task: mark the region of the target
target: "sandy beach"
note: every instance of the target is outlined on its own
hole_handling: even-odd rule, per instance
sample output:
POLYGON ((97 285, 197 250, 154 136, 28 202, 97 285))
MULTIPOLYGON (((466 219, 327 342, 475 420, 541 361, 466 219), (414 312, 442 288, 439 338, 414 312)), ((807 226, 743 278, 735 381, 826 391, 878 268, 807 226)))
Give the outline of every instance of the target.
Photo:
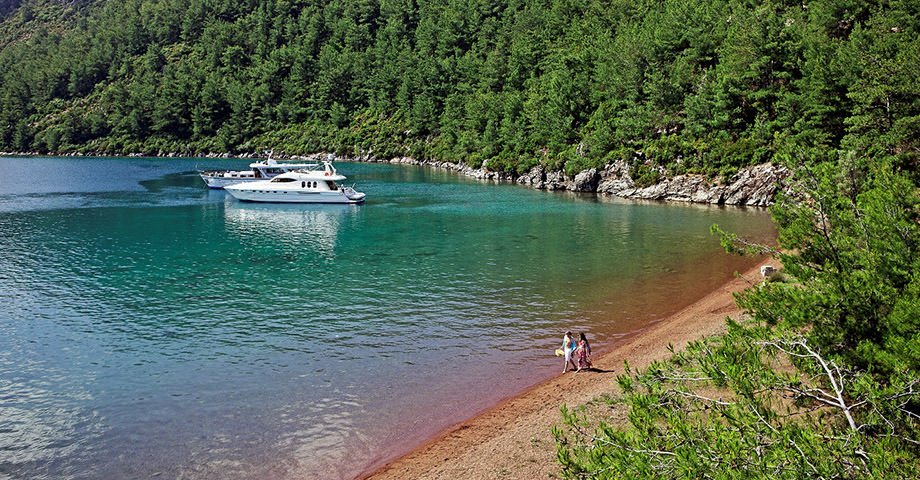
POLYGON ((561 421, 560 408, 563 404, 573 407, 584 404, 598 396, 617 392, 616 375, 623 373, 624 360, 634 367, 643 368, 654 361, 667 358, 669 344, 680 350, 691 341, 724 331, 726 316, 737 318, 741 313, 735 305, 732 294, 760 281, 759 267, 769 262, 764 261, 685 308, 640 332, 613 345, 602 355, 594 355, 594 371, 561 373, 563 363, 560 358, 560 374, 520 394, 469 420, 456 425, 413 451, 359 478, 376 480, 395 479, 523 479, 558 478, 559 466, 555 459, 556 449, 551 429, 561 421))

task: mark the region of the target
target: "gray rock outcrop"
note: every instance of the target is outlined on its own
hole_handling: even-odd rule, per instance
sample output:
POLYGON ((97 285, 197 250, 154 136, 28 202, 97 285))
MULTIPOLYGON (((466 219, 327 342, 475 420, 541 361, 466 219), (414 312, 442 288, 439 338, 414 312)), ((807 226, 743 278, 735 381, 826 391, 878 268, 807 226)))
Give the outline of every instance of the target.
POLYGON ((581 171, 571 179, 562 171, 547 171, 543 165, 534 166, 524 174, 491 171, 487 167, 473 168, 465 164, 427 160, 422 161, 409 157, 401 157, 385 160, 368 155, 359 157, 348 157, 343 159, 368 162, 385 162, 399 164, 421 165, 454 171, 460 174, 485 181, 512 182, 533 188, 553 191, 566 190, 577 192, 594 192, 598 194, 637 199, 763 207, 772 204, 777 193, 786 187, 784 182, 790 173, 786 168, 767 163, 744 168, 724 183, 717 183, 701 175, 681 175, 665 178, 663 169, 659 169, 662 180, 650 186, 638 187, 630 174, 629 164, 622 159, 608 164, 601 170, 593 169, 581 171))
POLYGON ((719 204, 753 206, 767 206, 773 203, 776 193, 783 187, 789 172, 786 168, 765 164, 744 168, 731 178, 727 184, 716 184, 701 175, 681 175, 668 178, 648 187, 638 188, 629 174, 627 162, 620 161, 609 165, 604 169, 596 189, 597 193, 628 198, 719 204))
POLYGON ((592 168, 593 169, 582 171, 576 175, 573 181, 573 191, 582 192, 595 192, 599 183, 600 177, 596 169, 592 168))

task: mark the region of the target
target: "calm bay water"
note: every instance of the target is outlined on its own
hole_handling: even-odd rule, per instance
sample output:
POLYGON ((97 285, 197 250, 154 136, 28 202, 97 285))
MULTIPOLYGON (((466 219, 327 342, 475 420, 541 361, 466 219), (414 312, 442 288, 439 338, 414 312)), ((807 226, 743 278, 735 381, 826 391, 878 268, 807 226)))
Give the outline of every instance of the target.
POLYGON ((562 361, 552 356, 564 330, 586 331, 600 349, 688 304, 751 263, 724 254, 708 229, 713 224, 764 241, 775 235, 763 210, 633 202, 537 191, 518 186, 487 184, 428 169, 380 164, 337 164, 339 170, 369 196, 365 206, 244 205, 221 191, 209 191, 194 173, 196 168, 240 168, 246 161, 191 159, 0 158, 0 478, 108 479, 151 478, 349 478, 420 443, 449 426, 559 371, 562 361))

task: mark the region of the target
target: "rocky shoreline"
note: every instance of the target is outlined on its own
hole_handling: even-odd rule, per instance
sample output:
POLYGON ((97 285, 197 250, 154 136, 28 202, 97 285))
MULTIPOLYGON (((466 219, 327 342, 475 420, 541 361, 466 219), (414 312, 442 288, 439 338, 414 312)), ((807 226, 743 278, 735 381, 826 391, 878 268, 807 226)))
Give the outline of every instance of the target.
MULTIPOLYGON (((631 199, 656 200, 725 205, 766 207, 772 204, 778 192, 787 188, 786 181, 791 172, 787 168, 767 163, 743 168, 725 183, 717 183, 701 175, 681 175, 670 177, 652 185, 639 187, 629 173, 630 169, 628 163, 622 160, 607 164, 603 170, 594 169, 584 170, 571 178, 562 171, 548 171, 541 165, 535 166, 527 173, 520 175, 504 172, 491 171, 486 168, 473 168, 465 164, 403 157, 381 159, 371 156, 336 156, 325 152, 303 156, 297 155, 276 155, 277 158, 311 161, 328 158, 359 162, 415 165, 443 169, 481 180, 515 183, 543 190, 594 193, 631 199)), ((264 154, 250 153, 236 154, 222 153, 195 154, 204 158, 263 158, 264 154)), ((155 156, 166 157, 184 157, 193 155, 187 154, 158 152, 155 156)), ((0 156, 25 155, 39 155, 36 153, 3 153, 0 156)), ((106 156, 76 153, 67 156, 106 156)), ((151 156, 143 154, 127 154, 128 157, 151 156)))
MULTIPOLYGON (((549 171, 539 165, 522 175, 490 171, 483 168, 473 168, 463 164, 434 161, 422 161, 409 157, 403 157, 385 160, 368 157, 343 157, 342 160, 417 165, 445 169, 474 178, 502 182, 511 182, 544 190, 562 190, 591 193, 634 199, 673 201, 726 205, 767 207, 772 204, 778 192, 787 188, 786 181, 791 172, 787 168, 767 163, 743 168, 725 184, 715 183, 701 175, 684 175, 674 176, 647 187, 638 187, 630 175, 628 165, 624 160, 608 164, 603 170, 593 169, 583 171, 571 178, 562 171, 549 171)), ((312 156, 299 158, 317 158, 312 156)))

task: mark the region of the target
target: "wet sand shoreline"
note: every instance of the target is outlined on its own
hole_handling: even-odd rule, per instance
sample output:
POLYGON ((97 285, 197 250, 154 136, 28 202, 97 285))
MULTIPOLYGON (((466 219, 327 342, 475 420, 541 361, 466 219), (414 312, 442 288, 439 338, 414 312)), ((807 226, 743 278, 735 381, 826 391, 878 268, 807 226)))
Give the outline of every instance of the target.
POLYGON ((601 395, 616 392, 616 376, 622 373, 624 360, 636 368, 644 368, 654 361, 667 358, 669 344, 680 350, 691 341, 724 331, 726 316, 737 318, 742 312, 735 306, 732 294, 760 281, 759 266, 769 262, 763 261, 684 308, 641 331, 623 338, 600 355, 595 355, 593 371, 561 374, 561 359, 559 375, 544 381, 476 416, 453 426, 409 453, 358 477, 362 480, 412 479, 443 479, 546 478, 558 475, 559 467, 555 458, 556 448, 551 429, 562 420, 559 410, 562 405, 575 406, 583 404, 601 395))

